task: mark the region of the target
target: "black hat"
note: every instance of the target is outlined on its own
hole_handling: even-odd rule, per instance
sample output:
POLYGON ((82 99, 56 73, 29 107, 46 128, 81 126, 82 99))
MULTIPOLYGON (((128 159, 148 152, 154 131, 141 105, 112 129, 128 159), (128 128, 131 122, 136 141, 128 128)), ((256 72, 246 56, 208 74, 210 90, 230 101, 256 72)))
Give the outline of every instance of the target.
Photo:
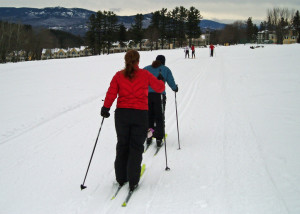
POLYGON ((161 55, 158 55, 156 58, 157 61, 160 61, 164 66, 165 64, 165 60, 166 62, 165 56, 161 55))

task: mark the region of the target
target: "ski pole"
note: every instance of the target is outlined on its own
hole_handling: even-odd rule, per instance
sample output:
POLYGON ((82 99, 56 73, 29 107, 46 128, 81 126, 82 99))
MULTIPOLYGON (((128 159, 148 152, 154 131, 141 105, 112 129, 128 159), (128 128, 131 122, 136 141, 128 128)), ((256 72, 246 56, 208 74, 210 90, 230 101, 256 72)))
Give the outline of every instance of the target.
POLYGON ((88 188, 84 185, 89 169, 94 153, 98 140, 102 127, 104 121, 104 117, 103 116, 100 128, 98 132, 98 133, 95 143, 92 153, 88 166, 85 176, 84 180, 80 187, 81 189, 82 190, 86 188, 88 188))
MULTIPOLYGON (((163 94, 161 94, 161 99, 162 111, 163 127, 165 131, 165 121, 164 112, 164 108, 163 101, 164 103, 163 98, 163 94)), ((165 150, 166 166, 165 170, 168 171, 171 169, 168 167, 167 160, 167 154, 166 141, 165 132, 164 135, 164 140, 165 150)))
POLYGON ((179 131, 178 118, 177 105, 176 92, 175 93, 175 100, 176 114, 177 127, 178 137, 178 143, 179 147, 178 150, 180 150, 181 149, 180 144, 179 131))

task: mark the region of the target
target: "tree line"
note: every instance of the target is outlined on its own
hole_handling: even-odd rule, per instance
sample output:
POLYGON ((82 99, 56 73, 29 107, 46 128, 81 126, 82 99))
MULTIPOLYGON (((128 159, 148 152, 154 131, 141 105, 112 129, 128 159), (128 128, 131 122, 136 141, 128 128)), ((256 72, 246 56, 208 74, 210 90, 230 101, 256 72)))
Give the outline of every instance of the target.
POLYGON ((12 23, 4 21, 0 21, 0 63, 6 63, 6 57, 10 54, 12 55, 13 61, 19 61, 20 55, 20 49, 25 53, 25 60, 41 60, 42 48, 61 48, 76 47, 80 46, 84 44, 84 40, 80 37, 63 31, 48 29, 34 28, 30 25, 25 25, 17 23, 12 23))
POLYGON ((214 44, 223 44, 227 43, 232 44, 247 43, 256 42, 257 36, 259 30, 256 24, 253 24, 252 17, 250 17, 245 21, 236 21, 232 24, 227 24, 224 29, 212 31, 210 33, 210 42, 214 44))
MULTIPOLYGON (((104 49, 108 54, 112 43, 118 41, 123 48, 125 41, 133 40, 135 44, 140 44, 140 49, 143 38, 149 40, 151 49, 158 49, 158 44, 163 48, 166 44, 170 47, 173 43, 173 48, 180 47, 187 44, 191 45, 192 40, 200 37, 201 33, 200 24, 202 17, 199 10, 194 7, 187 9, 181 6, 168 11, 167 7, 151 13, 152 17, 150 24, 147 28, 143 28, 144 15, 140 14, 136 14, 132 25, 130 29, 126 29, 123 24, 118 25, 117 15, 110 11, 99 11, 89 19, 89 30, 86 36, 86 42, 93 50, 94 55, 104 53, 104 49)), ((256 42, 259 30, 267 30, 275 32, 278 44, 282 44, 284 35, 291 30, 296 34, 294 35, 300 35, 300 27, 299 11, 290 10, 288 9, 275 8, 267 10, 267 20, 263 22, 258 26, 254 24, 251 17, 244 21, 237 21, 232 24, 227 24, 224 29, 216 30, 212 30, 208 29, 206 33, 210 34, 210 43, 219 44, 230 43, 228 44, 251 43, 256 42)), ((297 41, 299 44, 299 36, 297 41)))
POLYGON ((199 10, 194 7, 187 9, 181 6, 169 11, 166 7, 152 13, 152 18, 150 24, 147 28, 143 28, 144 15, 140 14, 136 14, 134 18, 134 22, 129 30, 125 28, 124 24, 118 24, 118 19, 115 13, 111 11, 99 11, 95 14, 92 14, 89 19, 89 30, 86 35, 86 42, 93 51, 94 54, 100 54, 110 50, 113 42, 119 42, 121 47, 125 47, 125 42, 132 39, 136 44, 140 44, 140 48, 143 39, 149 39, 151 49, 158 49, 158 45, 164 46, 173 44, 173 48, 178 47, 176 46, 182 47, 185 42, 187 42, 191 45, 192 38, 199 38, 201 34, 200 23, 203 17, 201 15, 199 10))
POLYGON ((250 17, 245 21, 237 21, 232 24, 226 25, 224 29, 210 32, 211 36, 211 42, 215 44, 221 44, 228 43, 233 44, 244 43, 257 42, 258 31, 267 30, 271 32, 275 32, 277 39, 277 44, 283 44, 284 35, 286 35, 289 31, 293 31, 296 36, 298 35, 297 43, 300 43, 300 22, 299 11, 290 10, 286 8, 275 8, 267 10, 267 17, 265 21, 261 22, 259 27, 252 23, 252 17, 250 17))
MULTIPOLYGON (((134 21, 130 29, 126 29, 123 23, 118 24, 118 17, 111 11, 100 11, 90 16, 88 25, 89 29, 84 38, 62 31, 49 29, 35 28, 29 25, 24 25, 17 23, 12 23, 4 21, 0 21, 0 63, 5 63, 7 55, 13 53, 14 60, 18 62, 19 50, 25 51, 25 60, 37 60, 41 59, 41 53, 43 48, 59 48, 78 47, 82 45, 88 45, 92 50, 93 54, 100 54, 111 49, 113 43, 118 41, 121 47, 125 47, 127 41, 133 40, 135 44, 141 44, 144 38, 149 40, 151 50, 160 48, 174 46, 172 48, 181 47, 187 44, 191 45, 192 40, 200 37, 201 33, 200 24, 202 17, 199 10, 194 7, 187 9, 182 6, 176 7, 172 10, 165 8, 151 13, 152 17, 150 24, 147 28, 143 28, 144 16, 141 14, 135 14, 134 21)), ((257 36, 259 30, 268 30, 276 33, 278 44, 283 44, 284 35, 291 29, 298 38, 298 43, 300 43, 300 22, 299 11, 277 8, 267 9, 267 16, 266 20, 260 23, 260 26, 256 26, 253 22, 251 17, 244 21, 237 21, 232 24, 226 25, 224 29, 205 32, 210 34, 210 42, 214 44, 221 44, 228 43, 232 44, 256 42, 257 36)))

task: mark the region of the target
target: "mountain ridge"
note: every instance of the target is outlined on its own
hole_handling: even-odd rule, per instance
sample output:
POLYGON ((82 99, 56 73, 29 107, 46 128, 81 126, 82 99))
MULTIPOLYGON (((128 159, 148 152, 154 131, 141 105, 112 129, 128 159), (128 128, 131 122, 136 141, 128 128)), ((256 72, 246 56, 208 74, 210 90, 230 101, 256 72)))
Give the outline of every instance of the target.
MULTIPOLYGON (((72 33, 72 34, 84 36, 88 29, 88 20, 91 15, 97 12, 81 8, 50 7, 42 8, 37 8, 23 7, 19 8, 13 7, 0 7, 0 20, 4 21, 8 21, 16 23, 28 24, 37 27, 43 27, 45 28, 61 30, 72 33)), ((211 29, 213 30, 225 28, 225 24, 214 21, 203 19, 200 24, 201 29, 211 29)), ((130 28, 134 20, 135 15, 129 16, 118 16, 119 22, 124 24, 126 28, 130 28)), ((151 14, 143 14, 144 16, 143 26, 146 28, 150 23, 151 19, 151 14)))

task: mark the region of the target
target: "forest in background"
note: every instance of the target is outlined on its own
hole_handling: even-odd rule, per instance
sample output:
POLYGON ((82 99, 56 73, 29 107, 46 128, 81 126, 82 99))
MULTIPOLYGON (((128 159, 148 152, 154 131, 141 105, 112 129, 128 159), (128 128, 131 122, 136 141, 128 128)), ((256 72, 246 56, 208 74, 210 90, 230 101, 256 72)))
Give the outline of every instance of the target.
POLYGON ((267 10, 267 17, 265 21, 261 22, 260 27, 253 24, 251 17, 244 21, 237 21, 232 24, 226 25, 224 29, 218 30, 212 30, 206 29, 203 33, 200 27, 200 23, 203 18, 199 10, 194 7, 187 9, 182 6, 169 10, 166 8, 153 12, 150 24, 147 28, 142 28, 143 14, 137 14, 131 27, 128 30, 122 23, 117 25, 118 19, 115 13, 111 11, 99 11, 95 14, 92 14, 89 19, 89 30, 83 38, 63 31, 58 30, 38 28, 18 23, 13 23, 5 21, 0 21, 0 62, 5 63, 7 54, 14 52, 17 56, 20 51, 24 51, 26 56, 26 60, 40 60, 42 49, 46 48, 50 49, 57 48, 79 47, 85 45, 89 46, 94 54, 102 54, 104 49, 109 50, 114 42, 119 42, 121 47, 125 46, 125 42, 132 40, 137 44, 141 43, 143 39, 148 39, 151 44, 151 49, 163 48, 166 44, 173 45, 173 48, 181 47, 185 45, 191 45, 192 39, 199 38, 201 34, 210 34, 210 43, 219 44, 234 44, 256 42, 258 30, 264 30, 275 31, 277 38, 277 43, 282 45, 283 37, 287 31, 292 30, 298 37, 299 44, 300 26, 300 22, 299 11, 279 8, 275 8, 267 10))

